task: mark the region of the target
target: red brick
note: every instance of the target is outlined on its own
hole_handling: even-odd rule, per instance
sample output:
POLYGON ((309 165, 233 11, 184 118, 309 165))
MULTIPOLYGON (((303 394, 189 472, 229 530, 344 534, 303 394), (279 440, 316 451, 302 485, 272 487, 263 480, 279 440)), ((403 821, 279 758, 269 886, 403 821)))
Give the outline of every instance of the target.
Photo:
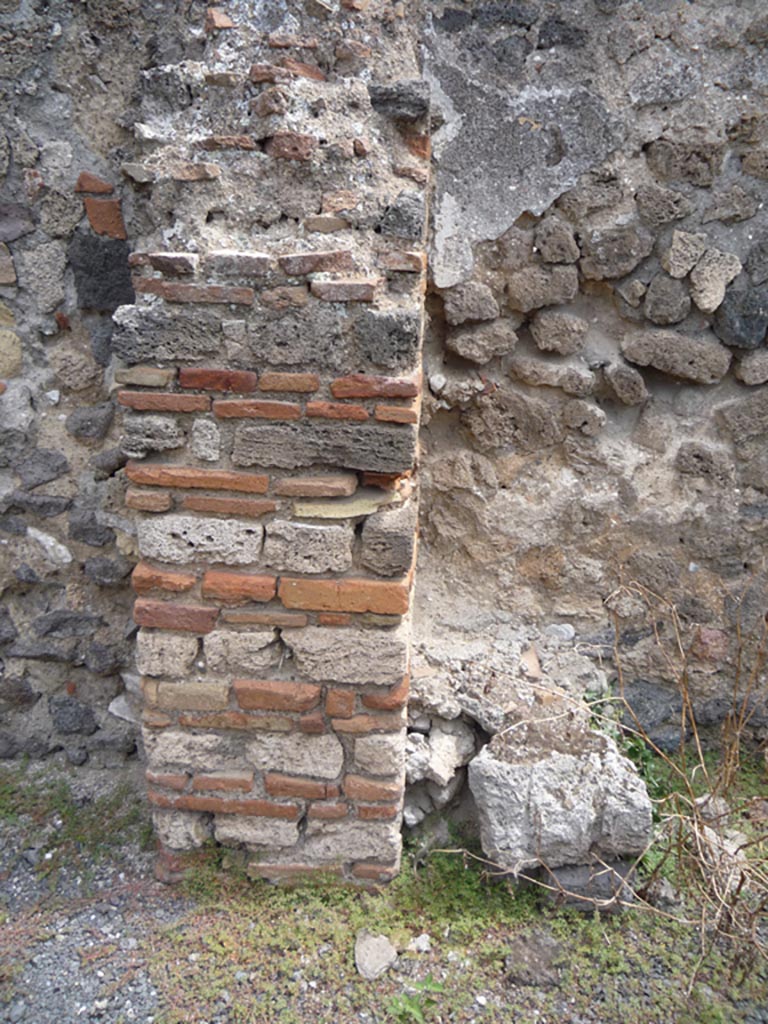
POLYGON ((316 81, 326 81, 326 76, 322 69, 315 64, 299 61, 291 57, 284 57, 281 62, 282 67, 288 71, 293 75, 304 78, 316 81))
POLYGON ((273 83, 281 81, 287 81, 293 77, 291 72, 282 67, 268 63, 256 63, 251 66, 249 73, 250 80, 255 84, 264 83, 273 83))
POLYGON ((372 802, 394 801, 400 799, 403 791, 403 786, 401 782, 382 782, 359 775, 349 774, 344 778, 343 787, 345 795, 351 799, 372 802))
POLYGON ((154 512, 161 512, 169 510, 172 505, 172 500, 171 495, 166 492, 151 492, 138 490, 134 488, 127 488, 125 495, 125 505, 130 508, 141 511, 154 512))
POLYGON ((362 481, 364 486, 374 486, 385 490, 392 491, 400 489, 408 480, 410 476, 410 471, 404 474, 384 474, 364 471, 362 475, 362 481))
POLYGON ((185 790, 189 781, 189 776, 185 774, 159 773, 148 770, 145 772, 147 783, 176 791, 181 791, 185 790))
POLYGON ((220 712, 192 715, 183 713, 179 718, 179 725, 185 728, 215 729, 245 731, 256 731, 283 732, 292 731, 294 727, 294 720, 284 715, 253 715, 240 711, 224 711, 220 712))
POLYGON ((245 771, 236 773, 218 772, 206 774, 197 774, 193 776, 192 783, 193 790, 234 792, 238 791, 249 792, 253 789, 254 772, 245 771))
POLYGON ((106 236, 115 239, 126 239, 127 235, 121 211, 120 199, 98 199, 86 195, 84 202, 86 213, 91 227, 97 234, 106 236))
POLYGON ((141 411, 163 411, 184 413, 209 410, 211 401, 207 396, 197 395, 187 395, 171 393, 119 391, 117 396, 119 404, 129 408, 141 411))
POLYGON ((264 625, 282 629, 303 628, 308 625, 308 616, 300 613, 280 612, 261 612, 246 610, 235 610, 225 609, 222 614, 223 619, 228 623, 235 624, 264 625))
POLYGON ((203 596, 228 601, 250 601, 267 602, 274 598, 276 591, 276 577, 265 575, 255 575, 218 570, 207 570, 203 578, 202 589, 203 596))
POLYGON ((274 86, 261 93, 250 102, 249 110, 258 117, 281 116, 286 112, 289 106, 289 94, 278 86, 274 86))
POLYGON ((410 398, 417 397, 420 389, 414 380, 405 378, 393 378, 360 374, 354 374, 334 380, 331 384, 331 392, 335 398, 410 398))
POLYGON ((193 795, 172 796, 158 793, 150 790, 148 796, 150 803, 160 807, 220 814, 237 814, 294 820, 298 819, 299 807, 293 804, 280 804, 258 799, 232 799, 193 795))
POLYGON ((133 618, 137 625, 146 627, 182 631, 187 631, 204 634, 214 630, 218 615, 218 609, 195 605, 183 605, 167 602, 140 598, 134 603, 133 618))
POLYGON ((396 176, 410 179, 422 185, 427 183, 429 176, 427 169, 407 164, 397 164, 392 167, 393 172, 396 176))
POLYGON ((340 717, 342 718, 351 717, 354 713, 356 705, 356 695, 354 691, 338 689, 329 689, 326 696, 325 709, 327 714, 332 717, 340 717))
POLYGON ((370 145, 368 140, 362 137, 358 137, 353 140, 353 151, 355 156, 360 157, 366 157, 370 151, 370 145))
POLYGON ((419 251, 394 250, 380 254, 377 261, 379 266, 386 270, 413 273, 421 273, 426 268, 426 254, 419 251))
POLYGON ((283 311, 292 307, 302 307, 308 304, 309 298, 308 288, 304 285, 295 286, 280 286, 270 289, 264 289, 259 294, 259 299, 261 304, 277 311, 283 311))
POLYGON ((375 411, 375 417, 377 421, 406 424, 414 424, 418 422, 418 412, 413 408, 401 406, 377 405, 375 411))
POLYGON ((184 508, 199 512, 232 515, 247 518, 257 518, 275 511, 278 507, 276 502, 266 499, 230 498, 191 495, 184 497, 181 504, 184 508))
POLYGON ((425 160, 429 160, 431 156, 431 138, 429 134, 423 133, 410 133, 403 136, 403 140, 408 149, 412 154, 425 160))
POLYGON ((268 771, 264 776, 264 783, 267 794, 274 797, 294 797, 313 800, 323 800, 326 796, 326 784, 305 778, 298 778, 268 771))
MULTIPOLYGON (((165 275, 174 277, 190 275, 196 272, 199 259, 197 253, 173 252, 153 252, 146 255, 146 259, 153 269, 165 275)), ((143 254, 132 254, 137 257, 143 254)))
POLYGON ((202 149, 208 151, 214 151, 228 149, 234 149, 248 151, 255 151, 258 147, 257 142, 250 136, 241 134, 235 135, 228 135, 216 134, 198 141, 197 145, 202 149))
POLYGON ((308 373, 266 372, 261 375, 259 382, 259 390, 266 391, 301 393, 312 393, 318 390, 320 385, 319 377, 315 374, 308 373))
POLYGON ((302 733, 315 735, 326 733, 326 725, 321 711, 315 711, 301 716, 299 720, 299 728, 302 733))
POLYGON ((349 808, 348 804, 342 801, 329 801, 325 802, 319 802, 311 804, 307 813, 309 819, 326 820, 338 820, 347 817, 349 812, 349 808))
POLYGON ((138 594, 143 594, 155 589, 176 593, 191 589, 197 581, 195 574, 156 568, 143 561, 138 563, 133 571, 131 578, 133 588, 138 594))
POLYGON ((202 303, 252 305, 254 297, 253 289, 249 287, 170 282, 153 278, 140 279, 134 281, 134 289, 138 292, 157 295, 169 302, 176 303, 202 303))
POLYGON ((409 676, 405 675, 401 683, 384 692, 374 693, 364 693, 361 698, 364 706, 372 710, 393 711, 401 708, 406 705, 409 696, 410 684, 409 676))
POLYGON ((298 161, 306 161, 310 160, 318 145, 318 140, 311 135, 293 132, 277 133, 266 141, 265 148, 267 155, 277 159, 282 159, 298 161))
POLYGON ((321 686, 312 684, 282 681, 243 680, 234 680, 233 686, 238 705, 245 710, 289 711, 296 712, 308 711, 316 706, 320 700, 321 686))
MULTIPOLYGON (((371 862, 358 862, 352 866, 352 874, 356 877, 361 879, 377 881, 388 881, 397 875, 397 867, 393 865, 382 865, 371 862)), ((342 0, 342 5, 346 7, 349 2, 357 2, 357 0, 342 0)))
POLYGON ((317 618, 318 625, 329 627, 345 627, 350 625, 352 621, 351 615, 344 613, 320 613, 317 618))
POLYGON ((369 419, 369 412, 363 407, 358 405, 320 401, 312 401, 306 404, 306 415, 310 417, 361 422, 369 419))
POLYGON ((197 469, 193 467, 154 465, 146 465, 135 462, 129 462, 126 467, 126 476, 134 483, 155 486, 161 486, 181 488, 199 488, 211 490, 229 490, 248 493, 263 494, 268 490, 269 478, 264 475, 233 471, 197 469))
POLYGON ((360 734, 366 734, 379 731, 386 732, 399 731, 405 727, 402 713, 392 714, 363 714, 345 719, 332 719, 331 724, 335 732, 355 735, 360 734))
POLYGON ((316 49, 319 44, 316 37, 301 37, 293 34, 273 32, 268 36, 267 43, 270 48, 293 48, 316 49))
POLYGON ((282 270, 290 276, 299 276, 317 272, 335 272, 354 269, 354 262, 351 250, 331 250, 299 253, 279 257, 278 262, 282 270))
POLYGON ((166 728, 173 724, 173 719, 165 713, 145 707, 142 712, 142 724, 144 727, 156 729, 166 728))
POLYGON ((266 400, 251 400, 223 399, 213 401, 213 413, 220 418, 255 418, 281 420, 295 420, 301 418, 301 407, 294 403, 266 400))
POLYGON ((346 280, 312 280, 310 290, 314 296, 324 301, 343 302, 372 302, 375 296, 375 292, 379 279, 346 280))
POLYGON ((100 194, 109 194, 113 193, 114 189, 112 185, 90 172, 84 171, 79 175, 74 189, 76 193, 86 192, 100 194))
POLYGON ((335 55, 338 61, 356 61, 365 60, 372 55, 372 48, 356 40, 350 39, 346 39, 335 47, 335 55))
POLYGON ((399 813, 399 805, 372 805, 358 804, 356 807, 356 814, 359 820, 390 820, 396 818, 399 813))
POLYGON ((407 612, 409 605, 409 586, 403 581, 395 582, 360 579, 330 580, 309 580, 282 576, 277 593, 285 607, 305 610, 326 611, 369 612, 399 615, 407 612))
POLYGON ((179 372, 179 382, 182 388, 200 389, 225 392, 247 393, 255 390, 258 382, 258 375, 251 371, 193 368, 182 368, 179 372))
POLYGON ((274 493, 283 496, 310 497, 339 497, 352 495, 357 489, 357 476, 351 473, 322 477, 304 477, 284 478, 277 481, 274 486, 274 493))
POLYGON ((224 12, 215 8, 208 8, 205 18, 204 27, 206 33, 211 34, 218 31, 234 28, 235 24, 229 16, 224 12))

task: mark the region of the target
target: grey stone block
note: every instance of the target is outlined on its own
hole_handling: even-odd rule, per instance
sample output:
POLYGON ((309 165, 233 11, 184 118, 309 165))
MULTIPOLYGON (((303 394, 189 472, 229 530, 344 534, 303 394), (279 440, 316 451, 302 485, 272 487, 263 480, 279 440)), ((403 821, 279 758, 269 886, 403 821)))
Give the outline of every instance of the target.
POLYGON ((98 726, 93 711, 89 706, 71 696, 52 696, 49 700, 49 709, 55 729, 59 732, 65 734, 77 734, 90 735, 97 731, 98 726))
POLYGON ((392 312, 364 309, 357 317, 354 327, 354 334, 357 350, 363 358, 378 367, 400 372, 409 370, 416 364, 420 338, 420 315, 418 311, 398 311, 392 312))
POLYGON ((108 432, 114 418, 114 405, 109 401, 98 405, 74 410, 66 419, 65 424, 67 431, 79 440, 102 440, 108 432))
POLYGON ((344 763, 344 750, 338 738, 332 734, 318 735, 264 733, 258 740, 247 743, 246 756, 249 763, 260 770, 283 772, 326 779, 336 779, 344 763))
POLYGON ((197 308, 193 311, 171 312, 155 308, 142 308, 131 305, 121 305, 113 315, 115 328, 112 338, 112 347, 115 354, 129 364, 167 360, 198 360, 215 354, 219 349, 221 342, 220 318, 204 309, 197 308))
POLYGON ((264 565, 279 571, 297 572, 309 574, 331 572, 343 572, 350 568, 352 561, 352 547, 354 532, 351 526, 344 525, 322 526, 275 520, 267 524, 263 556, 264 565))
POLYGON ((59 478, 69 471, 69 463, 65 455, 58 451, 41 448, 37 448, 25 453, 24 457, 15 463, 14 469, 21 479, 23 486, 30 489, 59 478))
POLYGON ((368 91, 373 109, 391 118, 408 123, 415 122, 426 116, 429 110, 430 90, 427 82, 420 80, 403 81, 387 84, 369 84, 368 91))
POLYGON ((123 436, 121 440, 121 450, 124 455, 139 460, 152 452, 177 449, 185 445, 186 436, 174 418, 151 415, 136 415, 126 414, 123 419, 123 436))
POLYGON ((384 473, 401 473, 411 468, 415 460, 416 444, 416 432, 412 427, 401 425, 389 427, 383 424, 373 425, 339 422, 265 423, 244 424, 237 428, 231 461, 238 466, 272 466, 288 469, 309 466, 316 464, 348 469, 366 470, 384 473))
POLYGON ((404 624, 388 631, 358 630, 345 628, 315 627, 286 631, 283 635, 283 643, 292 650, 297 669, 311 680, 364 685, 369 684, 392 686, 401 683, 407 668, 408 641, 409 635, 408 626, 404 624))
POLYGON ((711 336, 695 336, 669 331, 648 331, 627 338, 621 345, 622 355, 630 362, 642 366, 650 366, 674 377, 700 384, 710 384, 718 382, 727 373, 731 360, 731 353, 711 336))
POLYGON ((229 565, 246 564, 259 561, 264 527, 257 523, 232 519, 199 518, 185 515, 165 515, 161 517, 142 520, 138 525, 139 550, 143 556, 171 563, 184 564, 196 559, 219 562, 229 565))
POLYGON ((172 677, 185 676, 191 671, 198 654, 198 638, 187 634, 182 635, 170 633, 164 630, 151 630, 141 629, 137 635, 136 648, 136 657, 137 669, 144 676, 167 676, 172 677))
POLYGON ((413 559, 417 521, 416 508, 414 503, 410 502, 397 508, 383 510, 367 518, 363 524, 361 558, 362 564, 371 571, 386 576, 403 575, 411 566, 413 559))

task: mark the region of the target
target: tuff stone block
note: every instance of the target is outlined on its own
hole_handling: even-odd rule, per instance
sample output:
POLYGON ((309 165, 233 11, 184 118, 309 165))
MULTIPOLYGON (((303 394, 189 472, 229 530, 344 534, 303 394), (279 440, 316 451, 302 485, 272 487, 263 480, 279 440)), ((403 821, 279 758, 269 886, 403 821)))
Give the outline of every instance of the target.
POLYGON ((163 630, 149 630, 141 628, 137 637, 137 669, 143 676, 153 676, 184 677, 191 671, 198 654, 198 639, 185 634, 170 633, 163 630))
POLYGON ((372 684, 385 686, 401 684, 407 669, 408 627, 400 626, 395 629, 383 632, 326 627, 309 627, 304 630, 292 630, 289 636, 283 636, 283 642, 292 650, 297 669, 310 680, 359 685, 372 684))
POLYGON ((280 572, 298 572, 310 574, 329 572, 346 572, 352 565, 353 528, 346 526, 322 526, 274 520, 267 525, 263 556, 264 564, 280 572))
POLYGON ((299 424, 277 423, 250 424, 237 427, 231 460, 238 466, 265 466, 289 469, 319 465, 393 473, 403 472, 411 468, 415 459, 416 437, 411 427, 379 424, 372 425, 332 421, 309 421, 299 424))
POLYGON ((287 774, 295 774, 329 780, 336 779, 342 768, 344 756, 343 748, 339 740, 333 735, 267 734, 255 741, 250 741, 246 748, 247 759, 255 768, 287 774))
POLYGON ((263 528, 260 524, 232 519, 203 519, 176 514, 141 522, 138 526, 139 551, 146 557, 177 564, 187 564, 191 559, 221 562, 227 565, 248 564, 258 558, 263 536, 263 528))

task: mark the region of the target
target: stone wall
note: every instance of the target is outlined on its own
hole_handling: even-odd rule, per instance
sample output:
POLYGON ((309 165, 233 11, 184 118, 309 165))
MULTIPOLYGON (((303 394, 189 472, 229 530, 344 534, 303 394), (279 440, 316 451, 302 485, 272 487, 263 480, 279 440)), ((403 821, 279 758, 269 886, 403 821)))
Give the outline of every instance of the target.
MULTIPOLYGON (((422 417, 422 537, 417 634, 433 668, 447 677, 434 636, 474 639, 480 629, 524 639, 544 630, 604 668, 611 666, 617 635, 626 692, 656 741, 676 746, 680 725, 679 681, 683 667, 673 631, 678 616, 688 684, 701 725, 717 726, 749 684, 766 605, 766 442, 768 286, 766 18, 760 4, 582 2, 445 4, 433 9, 423 30, 435 106, 431 324, 424 353, 428 390, 422 417)), ((753 734, 764 737, 766 683, 761 671, 753 679, 753 734)))
MULTIPOLYGON (((210 835, 255 853, 253 872, 279 877, 318 863, 356 876, 389 877, 397 865, 406 745, 410 825, 461 797, 467 763, 477 779, 511 719, 539 703, 616 690, 618 647, 625 691, 656 742, 673 746, 679 734, 677 622, 695 709, 702 724, 720 725, 753 660, 765 610, 767 227, 766 22, 760 3, 591 0, 409 4, 375 0, 198 3, 0 1, 3 46, 0 231, 0 479, 3 607, 0 613, 0 755, 65 753, 71 762, 115 763, 144 745, 159 834, 169 850, 197 845, 210 835), (421 516, 408 739, 404 734, 416 511, 417 419, 421 516), (430 199, 430 273, 422 253, 430 199), (425 277, 424 394, 420 373, 425 277)), ((601 825, 621 812, 605 790, 609 776, 646 820, 644 797, 585 722, 602 811, 585 842, 621 854, 601 825)), ((755 673, 751 730, 765 739, 764 676, 755 673)), ((549 734, 547 758, 567 741, 549 734)))

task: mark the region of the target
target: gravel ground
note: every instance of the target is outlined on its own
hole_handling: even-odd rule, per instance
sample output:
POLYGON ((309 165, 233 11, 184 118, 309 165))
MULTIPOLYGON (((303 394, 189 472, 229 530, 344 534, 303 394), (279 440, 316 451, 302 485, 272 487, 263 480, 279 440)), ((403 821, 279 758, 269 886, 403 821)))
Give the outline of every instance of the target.
MULTIPOLYGON (((141 827, 132 827, 99 859, 71 857, 71 845, 62 816, 54 811, 41 822, 23 814, 17 821, 0 820, 0 983, 11 983, 0 990, 0 1021, 15 1024, 69 1024, 87 1021, 152 1023, 156 1018, 159 996, 151 984, 145 957, 139 952, 141 939, 157 926, 170 923, 188 908, 179 891, 157 883, 153 876, 153 854, 140 848, 141 827), (57 836, 63 835, 63 849, 57 848, 57 836), (1 1001, 11 988, 11 1001, 1 1001)), ((39 769, 39 785, 51 788, 63 776, 71 787, 76 804, 87 806, 110 790, 132 795, 140 792, 140 768, 132 767, 126 783, 126 772, 102 769, 67 772, 54 761, 39 769)))
POLYGON ((350 963, 355 931, 322 936, 323 905, 286 897, 280 917, 261 925, 246 903, 211 907, 155 880, 139 764, 134 766, 126 783, 126 770, 69 768, 53 760, 29 767, 24 774, 25 795, 19 800, 12 768, 0 776, 0 1024, 71 1024, 94 1021, 112 1024, 176 1021, 211 1024, 311 1021, 315 1024, 358 1022, 526 1022, 568 1024, 768 1024, 768 985, 751 989, 746 1000, 720 980, 710 1002, 706 982, 691 1013, 659 1009, 659 998, 679 998, 681 970, 670 965, 678 950, 667 948, 665 956, 634 957, 644 938, 623 928, 627 966, 593 968, 611 942, 608 926, 580 964, 575 958, 576 932, 554 938, 551 914, 518 926, 489 934, 469 949, 459 948, 434 929, 425 949, 405 950, 384 978, 364 983, 350 963), (429 1000, 420 986, 433 977, 445 985, 444 994, 429 1000), (148 966, 154 954, 166 964, 156 988, 148 966), (54 797, 62 777, 72 793, 64 799, 54 797), (36 792, 41 798, 30 814, 25 809, 36 792), (495 968, 487 967, 500 948, 504 950, 495 968), (629 971, 618 986, 615 973, 629 971), (261 936, 249 948, 249 934, 261 936), (283 927, 280 939, 269 929, 283 927), (460 1008, 456 993, 467 995, 460 1008), (111 842, 102 851, 105 833, 111 842))

